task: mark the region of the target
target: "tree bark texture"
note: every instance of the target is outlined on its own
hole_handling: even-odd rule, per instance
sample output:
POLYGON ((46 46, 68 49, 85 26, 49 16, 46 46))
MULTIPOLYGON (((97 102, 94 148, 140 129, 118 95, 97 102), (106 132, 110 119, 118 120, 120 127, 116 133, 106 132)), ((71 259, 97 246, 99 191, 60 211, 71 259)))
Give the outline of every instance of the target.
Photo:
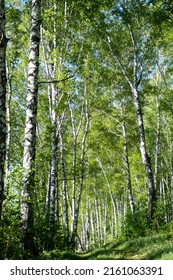
POLYGON ((131 179, 130 167, 129 160, 129 154, 128 149, 127 136, 125 120, 124 119, 125 115, 123 105, 121 106, 122 114, 122 130, 124 142, 124 158, 126 170, 127 178, 127 179, 128 198, 129 198, 131 212, 134 213, 135 209, 135 205, 133 195, 131 179))
MULTIPOLYGON (((83 189, 84 173, 85 155, 86 142, 89 126, 89 112, 87 96, 85 102, 85 107, 84 111, 85 115, 85 126, 84 128, 82 140, 81 147, 80 166, 79 164, 80 172, 80 174, 79 187, 77 195, 75 197, 75 202, 76 202, 74 211, 72 219, 72 225, 71 242, 72 246, 75 246, 75 241, 77 234, 78 225, 79 219, 79 214, 81 199, 83 189)), ((86 89, 85 87, 85 91, 86 93, 86 89)), ((79 126, 80 128, 80 125, 79 126)))
POLYGON ((68 245, 69 241, 69 223, 68 208, 67 191, 68 191, 67 186, 66 169, 65 161, 64 150, 63 135, 61 131, 60 132, 60 151, 61 165, 62 183, 62 192, 64 205, 63 212, 63 222, 65 234, 65 239, 68 245))
MULTIPOLYGON (((53 241, 57 234, 57 225, 59 225, 59 186, 58 169, 60 161, 59 156, 59 151, 61 122, 60 120, 62 116, 59 115, 58 108, 61 96, 60 93, 60 89, 57 83, 52 82, 55 78, 58 73, 60 67, 57 61, 57 49, 58 45, 57 41, 58 31, 58 24, 56 19, 57 15, 57 1, 52 1, 54 22, 53 25, 53 36, 50 40, 49 36, 47 37, 45 43, 42 36, 42 43, 43 51, 45 59, 46 72, 48 80, 48 88, 49 108, 51 123, 51 138, 50 157, 49 178, 48 182, 47 203, 47 214, 49 231, 48 238, 48 245, 49 249, 54 247, 53 241)), ((42 26, 42 33, 47 32, 42 26)))
POLYGON ((6 146, 6 175, 7 177, 10 167, 10 154, 11 136, 11 112, 10 108, 11 106, 12 88, 12 78, 10 73, 9 72, 9 66, 7 62, 6 65, 6 72, 8 88, 6 95, 6 119, 7 125, 6 146))
POLYGON ((155 149, 155 158, 154 175, 154 184, 156 192, 157 195, 158 187, 158 179, 159 163, 160 146, 160 132, 161 120, 160 103, 160 97, 157 97, 157 105, 156 103, 157 109, 157 127, 156 132, 155 149))
POLYGON ((49 234, 49 241, 50 245, 49 247, 53 246, 53 244, 52 240, 53 240, 56 233, 56 222, 57 222, 59 218, 58 203, 58 141, 59 137, 58 124, 58 118, 55 109, 57 105, 58 93, 58 89, 52 85, 51 84, 50 97, 50 101, 51 99, 49 106, 50 106, 52 130, 51 135, 51 150, 50 171, 49 175, 48 192, 48 222, 50 231, 49 234))
POLYGON ((28 90, 27 94, 26 115, 24 137, 24 144, 23 167, 24 170, 23 175, 21 197, 21 223, 22 237, 21 242, 24 253, 29 252, 34 254, 33 229, 33 203, 34 181, 34 170, 36 147, 36 125, 37 107, 38 85, 39 56, 40 33, 41 11, 41 0, 32 0, 31 5, 31 18, 30 41, 29 57, 28 72, 28 90))
POLYGON ((139 96, 139 92, 135 88, 133 89, 134 103, 136 110, 138 124, 140 139, 140 149, 141 157, 145 167, 146 175, 148 183, 149 200, 149 204, 150 220, 152 221, 154 217, 155 208, 156 204, 156 192, 154 186, 153 176, 150 159, 149 155, 148 155, 146 147, 145 132, 144 128, 142 110, 139 96))
POLYGON ((6 41, 5 26, 5 2, 6 1, 2 0, 0 2, 0 218, 1 220, 2 212, 2 208, 4 193, 4 186, 5 166, 6 144, 6 45, 7 39, 6 41))

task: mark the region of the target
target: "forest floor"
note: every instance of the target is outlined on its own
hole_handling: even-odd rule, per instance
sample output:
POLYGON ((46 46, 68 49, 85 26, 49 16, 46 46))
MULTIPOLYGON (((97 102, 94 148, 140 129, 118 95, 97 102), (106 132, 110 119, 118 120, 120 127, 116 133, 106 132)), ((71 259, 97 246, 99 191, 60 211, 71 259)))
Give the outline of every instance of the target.
POLYGON ((84 253, 77 253, 75 254, 71 252, 62 252, 54 250, 55 251, 45 253, 43 256, 43 259, 61 259, 72 260, 76 259, 85 260, 173 260, 173 233, 165 235, 159 235, 147 237, 141 237, 133 239, 127 241, 121 240, 107 244, 101 248, 84 253))

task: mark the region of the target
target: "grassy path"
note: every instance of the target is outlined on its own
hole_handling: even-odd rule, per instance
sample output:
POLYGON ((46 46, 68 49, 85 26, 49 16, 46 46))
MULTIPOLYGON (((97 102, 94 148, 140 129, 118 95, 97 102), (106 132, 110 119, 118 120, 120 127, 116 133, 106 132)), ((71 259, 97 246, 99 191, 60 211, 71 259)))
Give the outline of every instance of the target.
POLYGON ((85 253, 81 253, 75 254, 71 252, 67 251, 62 252, 55 250, 50 252, 46 252, 43 254, 41 259, 62 260, 121 260, 173 260, 173 233, 165 235, 160 235, 149 237, 140 237, 136 239, 132 239, 127 241, 119 241, 110 243, 106 245, 100 249, 95 250, 85 253))
POLYGON ((96 259, 103 260, 117 260, 121 259, 128 260, 155 260, 159 259, 166 260, 173 260, 173 234, 169 234, 171 235, 166 235, 150 237, 142 237, 137 239, 133 239, 128 241, 121 241, 113 243, 107 244, 104 248, 93 251, 86 254, 82 254, 79 256, 84 259, 88 259, 92 260, 96 259))

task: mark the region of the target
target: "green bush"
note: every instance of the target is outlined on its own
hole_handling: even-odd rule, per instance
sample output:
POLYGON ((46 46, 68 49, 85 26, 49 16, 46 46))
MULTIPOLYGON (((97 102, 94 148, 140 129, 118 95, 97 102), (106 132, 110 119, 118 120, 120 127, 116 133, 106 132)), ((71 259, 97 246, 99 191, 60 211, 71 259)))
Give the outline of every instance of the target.
POLYGON ((148 230, 150 226, 149 222, 148 209, 146 208, 142 208, 144 209, 136 209, 134 213, 128 211, 125 218, 125 221, 122 235, 126 237, 124 238, 129 238, 133 237, 134 238, 140 236, 146 236, 148 232, 148 230))
POLYGON ((63 251, 57 250, 53 250, 51 251, 47 251, 43 252, 40 256, 40 259, 45 260, 74 260, 79 259, 79 256, 74 253, 70 251, 63 251))

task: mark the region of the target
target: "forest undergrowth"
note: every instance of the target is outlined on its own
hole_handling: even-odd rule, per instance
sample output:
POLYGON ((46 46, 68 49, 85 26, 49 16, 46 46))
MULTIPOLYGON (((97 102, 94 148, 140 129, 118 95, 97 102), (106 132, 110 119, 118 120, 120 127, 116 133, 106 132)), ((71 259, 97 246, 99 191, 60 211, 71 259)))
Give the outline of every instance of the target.
MULTIPOLYGON (((143 235, 135 233, 133 234, 128 234, 127 228, 118 238, 111 240, 104 245, 100 246, 96 245, 92 248, 91 245, 89 250, 82 251, 81 248, 74 249, 64 245, 60 246, 56 246, 51 250, 45 250, 39 251, 38 247, 39 254, 36 256, 28 256, 27 259, 47 260, 173 260, 173 223, 169 223, 158 230, 150 229, 148 228, 143 235)), ((22 254, 22 251, 19 245, 19 241, 17 235, 15 237, 11 235, 11 240, 6 238, 6 242, 3 242, 1 236, 0 243, 0 259, 13 260, 17 260, 26 259, 22 254)))
POLYGON ((122 239, 117 240, 107 244, 101 248, 93 250, 83 253, 73 253, 69 251, 62 251, 54 250, 49 252, 45 252, 41 255, 41 259, 46 260, 55 260, 59 259, 64 260, 173 260, 173 233, 168 234, 163 234, 159 235, 159 234, 153 236, 133 238, 128 240, 122 239))

